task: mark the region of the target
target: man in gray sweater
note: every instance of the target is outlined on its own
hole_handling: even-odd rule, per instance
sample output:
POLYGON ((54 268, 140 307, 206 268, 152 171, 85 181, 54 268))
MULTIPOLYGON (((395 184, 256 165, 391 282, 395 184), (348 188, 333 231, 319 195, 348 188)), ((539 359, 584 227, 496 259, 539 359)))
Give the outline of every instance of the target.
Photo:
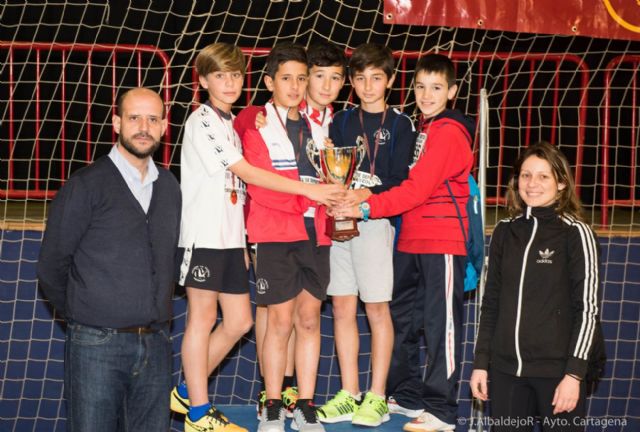
POLYGON ((181 200, 179 186, 173 175, 153 162, 152 157, 167 126, 163 102, 156 92, 144 88, 136 88, 125 93, 119 98, 117 113, 113 118, 113 127, 119 138, 110 153, 75 173, 60 190, 52 203, 38 263, 38 275, 42 291, 67 323, 65 358, 65 394, 67 401, 67 430, 71 432, 128 430, 157 432, 169 430, 169 400, 167 396, 171 389, 171 346, 169 335, 176 249, 180 225, 181 200))

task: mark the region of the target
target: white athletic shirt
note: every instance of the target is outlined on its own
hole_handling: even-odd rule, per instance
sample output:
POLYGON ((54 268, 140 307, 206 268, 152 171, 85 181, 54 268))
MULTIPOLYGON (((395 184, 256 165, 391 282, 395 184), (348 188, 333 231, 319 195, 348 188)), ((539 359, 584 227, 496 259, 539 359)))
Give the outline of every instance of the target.
MULTIPOLYGON (((320 122, 316 122, 311 115, 312 108, 308 107, 306 101, 301 108, 300 113, 310 129, 311 135, 317 149, 324 149, 325 140, 329 135, 329 126, 333 118, 332 108, 326 107, 322 116, 316 113, 316 118, 320 118, 320 122)), ((310 206, 303 216, 310 218, 314 218, 316 208, 310 206)), ((316 183, 320 180, 316 177, 311 178, 306 176, 301 176, 301 181, 309 183, 316 183)), ((305 153, 300 157, 306 157, 305 153)))
POLYGON ((244 206, 246 191, 244 183, 227 168, 243 159, 241 142, 232 125, 232 118, 225 119, 209 106, 203 104, 190 115, 186 123, 181 151, 182 222, 179 247, 216 249, 245 248, 244 206))

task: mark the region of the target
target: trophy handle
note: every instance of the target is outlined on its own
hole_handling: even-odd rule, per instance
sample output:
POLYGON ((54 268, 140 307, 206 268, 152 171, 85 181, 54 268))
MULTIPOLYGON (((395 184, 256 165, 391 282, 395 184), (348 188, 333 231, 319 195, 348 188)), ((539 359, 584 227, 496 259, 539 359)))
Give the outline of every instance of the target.
POLYGON ((323 164, 322 158, 320 154, 320 151, 315 144, 314 140, 310 138, 307 139, 306 152, 307 156, 311 164, 316 171, 320 177, 322 177, 324 181, 326 181, 324 173, 325 172, 322 166, 323 164), (320 164, 316 163, 316 156, 319 163, 320 164))
POLYGON ((366 153, 366 145, 362 136, 358 136, 356 140, 356 158, 357 160, 356 165, 354 171, 357 171, 359 168, 364 159, 364 157, 366 153))
POLYGON ((364 157, 366 153, 366 145, 362 137, 358 136, 356 140, 356 145, 353 149, 351 165, 351 169, 348 177, 345 183, 349 188, 351 184, 353 177, 363 161, 364 157))

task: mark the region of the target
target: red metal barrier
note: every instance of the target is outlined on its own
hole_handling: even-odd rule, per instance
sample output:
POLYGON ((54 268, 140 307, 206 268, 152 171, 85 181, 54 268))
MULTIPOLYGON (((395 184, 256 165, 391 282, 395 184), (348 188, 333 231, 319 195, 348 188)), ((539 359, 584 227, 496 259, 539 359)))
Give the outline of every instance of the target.
MULTIPOLYGON (((116 76, 117 54, 122 53, 136 54, 137 84, 142 85, 142 70, 147 66, 142 63, 142 53, 148 53, 158 58, 163 65, 164 73, 162 86, 164 103, 167 109, 167 116, 170 121, 170 81, 169 58, 164 52, 153 46, 141 45, 85 44, 0 42, 0 50, 8 50, 9 87, 8 108, 9 116, 7 120, 9 126, 8 155, 8 170, 7 189, 0 191, 0 197, 17 199, 26 198, 38 199, 54 197, 55 191, 42 188, 41 182, 45 180, 40 178, 40 130, 42 121, 41 108, 43 104, 41 100, 41 53, 59 52, 61 57, 61 99, 59 104, 60 112, 60 141, 61 155, 59 164, 61 175, 60 181, 65 179, 67 159, 65 147, 67 138, 65 120, 67 112, 67 59, 72 54, 81 52, 86 54, 86 101, 87 105, 86 122, 86 163, 91 162, 91 148, 93 144, 91 111, 93 67, 92 54, 96 52, 112 53, 112 109, 114 114, 117 95, 116 76), (13 159, 15 142, 14 92, 16 84, 16 78, 14 74, 14 55, 16 51, 35 52, 36 81, 35 86, 35 111, 34 174, 33 189, 15 189, 15 184, 13 159)), ((165 144, 162 151, 162 163, 167 167, 170 161, 171 130, 168 126, 165 136, 165 144)), ((52 103, 46 100, 47 106, 52 103)))
MULTIPOLYGON (((532 128, 544 126, 539 124, 532 126, 532 112, 539 108, 534 101, 535 88, 514 88, 509 78, 512 70, 516 71, 513 76, 523 73, 522 64, 527 63, 526 71, 532 84, 542 64, 555 64, 556 71, 563 65, 570 64, 579 78, 576 83, 580 101, 573 109, 577 110, 578 125, 569 125, 577 129, 575 166, 576 183, 580 189, 581 179, 589 76, 590 72, 579 56, 561 53, 556 54, 488 52, 470 53, 452 52, 451 56, 459 68, 474 68, 474 74, 466 76, 470 89, 468 97, 478 105, 480 89, 491 80, 502 103, 489 109, 499 111, 500 125, 492 126, 494 140, 490 142, 490 148, 497 151, 497 157, 490 157, 491 169, 496 171, 496 181, 489 186, 495 187, 495 195, 487 197, 487 204, 503 204, 503 167, 512 161, 505 161, 505 127, 508 121, 507 109, 526 112, 523 136, 510 142, 511 149, 530 145, 532 128), (509 94, 514 91, 527 91, 526 101, 510 105, 509 94), (488 75, 490 68, 496 69, 497 62, 503 62, 498 77, 488 75)), ((15 50, 36 50, 36 69, 40 69, 40 52, 60 51, 62 56, 62 99, 60 103, 63 121, 67 100, 65 91, 67 79, 64 65, 70 52, 87 52, 86 80, 87 88, 87 107, 91 101, 92 66, 91 53, 98 51, 114 53, 111 67, 112 79, 112 104, 115 108, 116 94, 116 53, 124 52, 135 54, 137 58, 136 66, 138 83, 142 82, 142 53, 151 53, 161 59, 164 69, 164 100, 168 107, 170 103, 170 72, 168 68, 169 60, 165 53, 151 46, 61 44, 25 43, 0 43, 0 49, 9 49, 10 90, 9 105, 9 176, 8 189, 0 192, 0 196, 14 198, 47 198, 53 196, 54 191, 41 189, 39 176, 40 148, 37 138, 35 144, 35 181, 33 190, 15 190, 14 185, 14 173, 12 156, 15 136, 13 102, 12 98, 15 79, 13 75, 13 54, 15 50)), ((413 51, 398 51, 393 54, 399 59, 398 66, 399 73, 397 90, 403 104, 412 99, 407 93, 413 74, 411 64, 424 53, 413 51)), ((558 104, 560 92, 565 92, 556 73, 555 79, 544 90, 552 95, 554 106, 558 104)), ((255 84, 251 82, 255 73, 251 60, 248 65, 246 84, 246 104, 250 103, 255 84)), ((87 110, 86 129, 87 162, 90 162, 90 148, 93 144, 91 110, 87 110)), ((557 139, 556 129, 559 124, 559 109, 553 109, 551 113, 549 141, 553 142, 557 139)), ((36 81, 36 128, 40 128, 41 115, 39 93, 40 81, 36 81)), ((268 54, 269 48, 242 48, 247 56, 268 54)), ((192 69, 194 107, 199 99, 197 73, 192 69)), ((170 145, 165 145, 162 152, 162 163, 168 166, 170 162, 170 145)), ((60 167, 63 174, 68 160, 62 144, 60 167)), ((64 143, 67 138, 65 122, 61 121, 60 139, 64 143)), ((170 143, 170 129, 167 129, 166 142, 170 143)))
MULTIPOLYGON (((637 172, 638 120, 637 114, 638 70, 640 63, 640 55, 622 55, 611 60, 605 70, 605 94, 603 112, 604 123, 602 131, 601 194, 601 225, 606 227, 609 223, 609 206, 635 206, 640 204, 640 200, 635 199, 637 172), (616 149, 621 143, 616 141, 612 144, 610 139, 612 134, 618 127, 611 127, 611 109, 622 110, 623 107, 619 106, 612 107, 613 75, 620 72, 619 68, 622 63, 631 63, 632 79, 630 85, 631 103, 624 118, 625 123, 630 117, 630 137, 629 141, 630 157, 629 196, 623 199, 610 198, 610 185, 609 180, 610 158, 611 148, 616 149)), ((616 180, 615 186, 620 186, 616 180)), ((624 115, 620 113, 620 119, 624 115)))

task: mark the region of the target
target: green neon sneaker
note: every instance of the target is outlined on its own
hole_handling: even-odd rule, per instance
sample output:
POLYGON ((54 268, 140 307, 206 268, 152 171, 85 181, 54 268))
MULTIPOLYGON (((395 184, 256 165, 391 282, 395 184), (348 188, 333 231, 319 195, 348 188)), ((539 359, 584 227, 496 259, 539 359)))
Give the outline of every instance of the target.
POLYGON ((389 410, 384 396, 377 395, 371 392, 367 392, 362 402, 352 418, 352 424, 363 426, 376 427, 382 424, 382 423, 390 420, 389 410))
POLYGON ((348 391, 341 389, 334 397, 321 407, 317 409, 317 416, 320 421, 324 423, 336 423, 340 422, 351 421, 354 414, 357 411, 359 403, 348 391))
POLYGON ((281 393, 283 404, 286 409, 286 414, 285 412, 287 418, 293 418, 293 412, 295 408, 296 403, 298 399, 298 389, 294 385, 290 387, 286 387, 284 391, 281 393))
POLYGON ((265 405, 266 399, 266 391, 262 390, 264 391, 260 391, 258 395, 256 408, 257 412, 257 420, 261 420, 262 416, 262 412, 265 405))

